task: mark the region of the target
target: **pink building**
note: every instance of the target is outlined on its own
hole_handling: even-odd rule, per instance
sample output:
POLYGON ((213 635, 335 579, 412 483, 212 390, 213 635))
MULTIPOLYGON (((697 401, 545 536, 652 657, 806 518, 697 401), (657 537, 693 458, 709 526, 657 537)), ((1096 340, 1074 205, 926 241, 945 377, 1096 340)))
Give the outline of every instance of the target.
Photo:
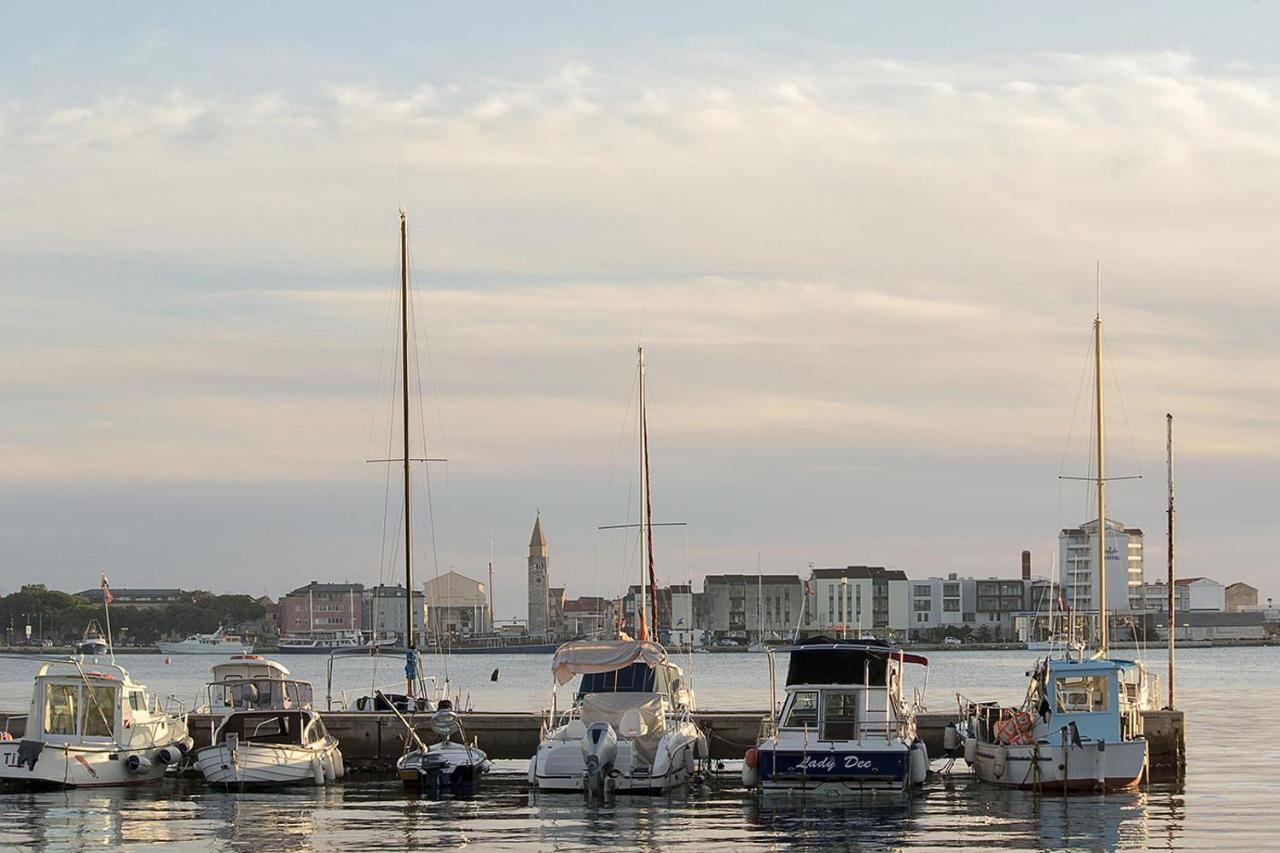
POLYGON ((346 583, 319 583, 313 581, 308 585, 295 589, 282 598, 279 603, 279 629, 281 637, 305 637, 315 634, 330 634, 334 632, 360 631, 364 629, 362 613, 363 585, 346 583))

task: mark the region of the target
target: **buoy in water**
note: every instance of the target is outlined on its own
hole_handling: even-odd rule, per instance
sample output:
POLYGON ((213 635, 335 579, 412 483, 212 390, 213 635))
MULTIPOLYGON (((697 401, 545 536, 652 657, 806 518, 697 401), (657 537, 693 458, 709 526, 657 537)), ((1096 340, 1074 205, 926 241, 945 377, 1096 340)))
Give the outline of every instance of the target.
POLYGON ((164 660, 164 664, 171 664, 172 662, 171 657, 167 656, 166 656, 164 660))

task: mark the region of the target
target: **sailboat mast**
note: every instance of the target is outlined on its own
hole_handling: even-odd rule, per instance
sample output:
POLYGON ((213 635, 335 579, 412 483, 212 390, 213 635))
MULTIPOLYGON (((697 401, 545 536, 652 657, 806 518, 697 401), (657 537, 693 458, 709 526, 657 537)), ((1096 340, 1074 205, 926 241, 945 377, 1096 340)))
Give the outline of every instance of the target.
POLYGON ((757 600, 757 621, 758 635, 757 639, 759 643, 763 644, 764 640, 763 605, 763 560, 762 553, 758 551, 758 577, 757 600))
POLYGON ((1102 322, 1099 307, 1094 324, 1095 346, 1096 453, 1098 531, 1097 568, 1099 591, 1099 655, 1105 657, 1108 653, 1108 629, 1107 606, 1105 488, 1104 453, 1104 425, 1102 351, 1102 322))
POLYGON ((1174 541, 1175 531, 1173 439, 1173 415, 1167 413, 1167 472, 1168 494, 1167 525, 1167 596, 1169 634, 1168 657, 1168 709, 1174 709, 1175 643, 1176 616, 1175 609, 1175 558, 1174 541))
POLYGON ((647 601, 647 567, 648 563, 647 546, 647 536, 649 520, 647 511, 648 503, 648 486, 646 466, 646 443, 644 416, 645 406, 645 373, 643 347, 637 347, 638 360, 638 428, 639 432, 640 510, 639 544, 640 596, 638 615, 638 640, 648 640, 647 601))
POLYGON ((489 623, 488 629, 491 634, 494 630, 494 603, 493 558, 493 538, 490 532, 488 539, 489 552, 488 569, 488 575, 489 589, 488 587, 489 623))
MULTIPOLYGON (((400 210, 401 297, 402 356, 401 365, 402 380, 403 484, 405 547, 406 633, 406 647, 411 650, 415 648, 413 608, 413 587, 411 553, 410 461, 409 438, 410 434, 408 360, 409 339, 408 334, 408 310, 407 227, 405 211, 400 210)), ((413 695, 413 678, 408 679, 409 693, 413 695)))

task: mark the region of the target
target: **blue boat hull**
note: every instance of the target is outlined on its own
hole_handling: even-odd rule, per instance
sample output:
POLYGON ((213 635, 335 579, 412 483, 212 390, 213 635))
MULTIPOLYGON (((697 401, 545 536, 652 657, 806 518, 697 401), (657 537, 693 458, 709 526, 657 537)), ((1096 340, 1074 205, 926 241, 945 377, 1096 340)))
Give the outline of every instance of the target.
POLYGON ((910 763, 907 749, 883 750, 813 750, 809 751, 761 748, 758 753, 757 764, 761 786, 766 789, 806 789, 830 786, 846 787, 855 790, 901 790, 907 786, 910 763))

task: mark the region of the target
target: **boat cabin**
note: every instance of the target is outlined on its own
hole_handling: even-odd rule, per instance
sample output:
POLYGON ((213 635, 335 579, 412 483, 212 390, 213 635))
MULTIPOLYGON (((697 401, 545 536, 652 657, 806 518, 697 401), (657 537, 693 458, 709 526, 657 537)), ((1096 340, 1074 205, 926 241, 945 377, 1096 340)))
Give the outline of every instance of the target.
POLYGON ((36 674, 29 714, 26 739, 67 745, 98 744, 106 745, 123 742, 136 716, 140 722, 149 722, 152 718, 144 688, 132 682, 120 667, 112 665, 85 665, 81 670, 70 664, 46 663, 36 674))
POLYGON ((911 663, 927 666, 926 658, 905 653, 879 641, 840 642, 820 637, 787 649, 790 655, 785 688, 787 694, 778 721, 779 730, 805 730, 821 741, 852 741, 870 737, 879 739, 899 736, 899 722, 907 713, 902 704, 902 664, 911 663))
POLYGON ((235 680, 260 678, 280 680, 288 679, 290 671, 281 664, 256 654, 239 654, 231 656, 227 661, 211 666, 211 682, 219 682, 235 680))
POLYGON ((1127 687, 1139 677, 1137 665, 1131 662, 1105 659, 1057 659, 1048 661, 1048 666, 1037 673, 1040 683, 1042 716, 1037 735, 1042 738, 1072 725, 1083 739, 1114 742, 1140 734, 1139 714, 1132 693, 1127 687))
POLYGON ((311 709, 313 700, 312 685, 308 682, 277 677, 278 672, 271 675, 234 678, 211 682, 207 685, 210 713, 216 714, 234 711, 311 709))
POLYGON ((269 712, 243 712, 230 715, 217 732, 215 743, 274 745, 306 747, 326 739, 328 734, 319 715, 309 710, 290 710, 269 712))

